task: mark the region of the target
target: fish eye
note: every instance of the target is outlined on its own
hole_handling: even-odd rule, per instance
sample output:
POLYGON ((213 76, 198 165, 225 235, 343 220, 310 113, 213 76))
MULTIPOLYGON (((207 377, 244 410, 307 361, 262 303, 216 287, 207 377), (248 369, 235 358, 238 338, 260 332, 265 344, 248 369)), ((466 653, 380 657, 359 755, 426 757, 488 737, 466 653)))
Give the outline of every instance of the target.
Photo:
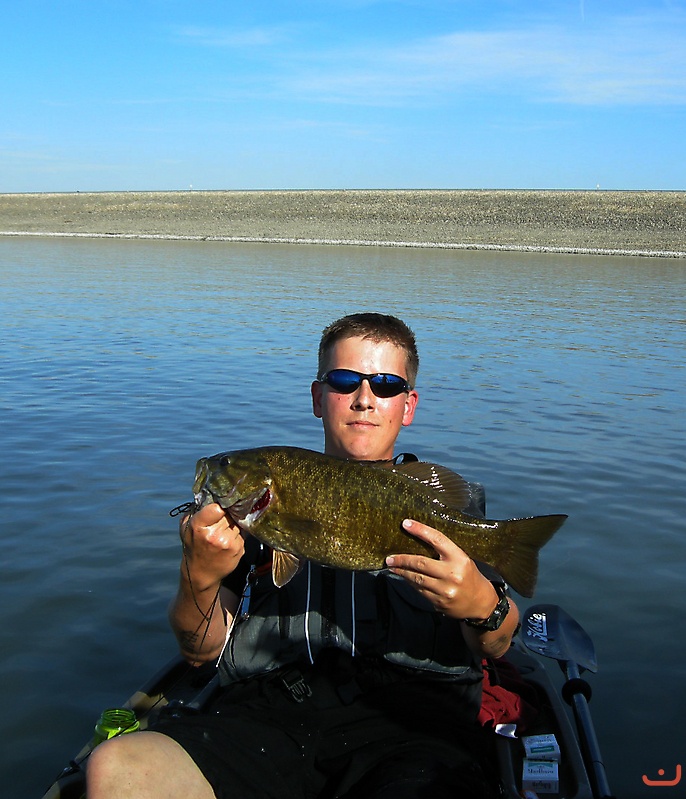
POLYGON ((223 467, 229 466, 231 462, 231 458, 230 455, 226 454, 220 458, 220 466, 223 467))

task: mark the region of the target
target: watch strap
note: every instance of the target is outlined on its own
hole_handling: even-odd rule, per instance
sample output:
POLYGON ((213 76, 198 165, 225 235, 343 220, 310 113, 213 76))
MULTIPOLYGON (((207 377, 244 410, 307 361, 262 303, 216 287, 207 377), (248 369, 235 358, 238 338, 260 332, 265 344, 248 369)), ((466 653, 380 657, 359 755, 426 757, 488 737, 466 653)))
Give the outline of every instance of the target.
POLYGON ((495 608, 488 618, 484 619, 467 618, 463 620, 467 625, 482 632, 493 631, 499 629, 509 612, 510 606, 507 597, 505 587, 502 583, 491 582, 498 596, 498 601, 495 608))

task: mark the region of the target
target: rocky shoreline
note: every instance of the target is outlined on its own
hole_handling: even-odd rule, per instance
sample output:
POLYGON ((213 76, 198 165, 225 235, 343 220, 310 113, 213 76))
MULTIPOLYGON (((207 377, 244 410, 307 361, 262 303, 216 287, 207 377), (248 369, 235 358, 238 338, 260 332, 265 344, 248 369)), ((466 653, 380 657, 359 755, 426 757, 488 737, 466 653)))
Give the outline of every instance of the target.
POLYGON ((686 192, 664 192, 471 190, 295 191, 228 191, 128 192, 48 194, 0 194, 0 235, 76 236, 337 244, 515 250, 638 255, 686 258, 686 192))

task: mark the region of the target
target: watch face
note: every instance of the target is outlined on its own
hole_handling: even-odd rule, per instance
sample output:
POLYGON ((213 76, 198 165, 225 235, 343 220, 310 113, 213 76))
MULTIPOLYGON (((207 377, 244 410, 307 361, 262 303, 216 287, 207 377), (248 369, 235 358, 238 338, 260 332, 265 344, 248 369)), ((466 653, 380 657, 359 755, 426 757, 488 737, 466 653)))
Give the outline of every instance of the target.
POLYGON ((488 618, 484 620, 479 620, 465 619, 465 622, 470 626, 477 629, 485 631, 495 631, 501 626, 509 611, 509 603, 502 586, 495 584, 494 585, 499 597, 499 601, 494 610, 488 618))

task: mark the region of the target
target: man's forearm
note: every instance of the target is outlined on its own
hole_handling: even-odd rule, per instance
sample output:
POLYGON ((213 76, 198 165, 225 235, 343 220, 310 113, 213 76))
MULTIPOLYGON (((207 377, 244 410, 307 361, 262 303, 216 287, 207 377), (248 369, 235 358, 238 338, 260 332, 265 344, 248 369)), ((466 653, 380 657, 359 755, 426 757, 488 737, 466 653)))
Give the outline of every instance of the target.
POLYGON ((182 564, 178 591, 169 608, 169 618, 172 629, 177 638, 182 655, 191 663, 198 665, 218 658, 226 638, 227 627, 231 622, 239 599, 230 591, 217 584, 201 588, 194 586, 182 564))
POLYGON ((234 571, 244 553, 244 540, 242 532, 227 516, 219 505, 209 504, 191 516, 182 518, 179 529, 183 550, 178 591, 169 608, 170 623, 179 643, 182 655, 190 662, 196 665, 213 660, 219 656, 226 640, 227 631, 240 600, 233 592, 221 587, 222 578, 234 571))

